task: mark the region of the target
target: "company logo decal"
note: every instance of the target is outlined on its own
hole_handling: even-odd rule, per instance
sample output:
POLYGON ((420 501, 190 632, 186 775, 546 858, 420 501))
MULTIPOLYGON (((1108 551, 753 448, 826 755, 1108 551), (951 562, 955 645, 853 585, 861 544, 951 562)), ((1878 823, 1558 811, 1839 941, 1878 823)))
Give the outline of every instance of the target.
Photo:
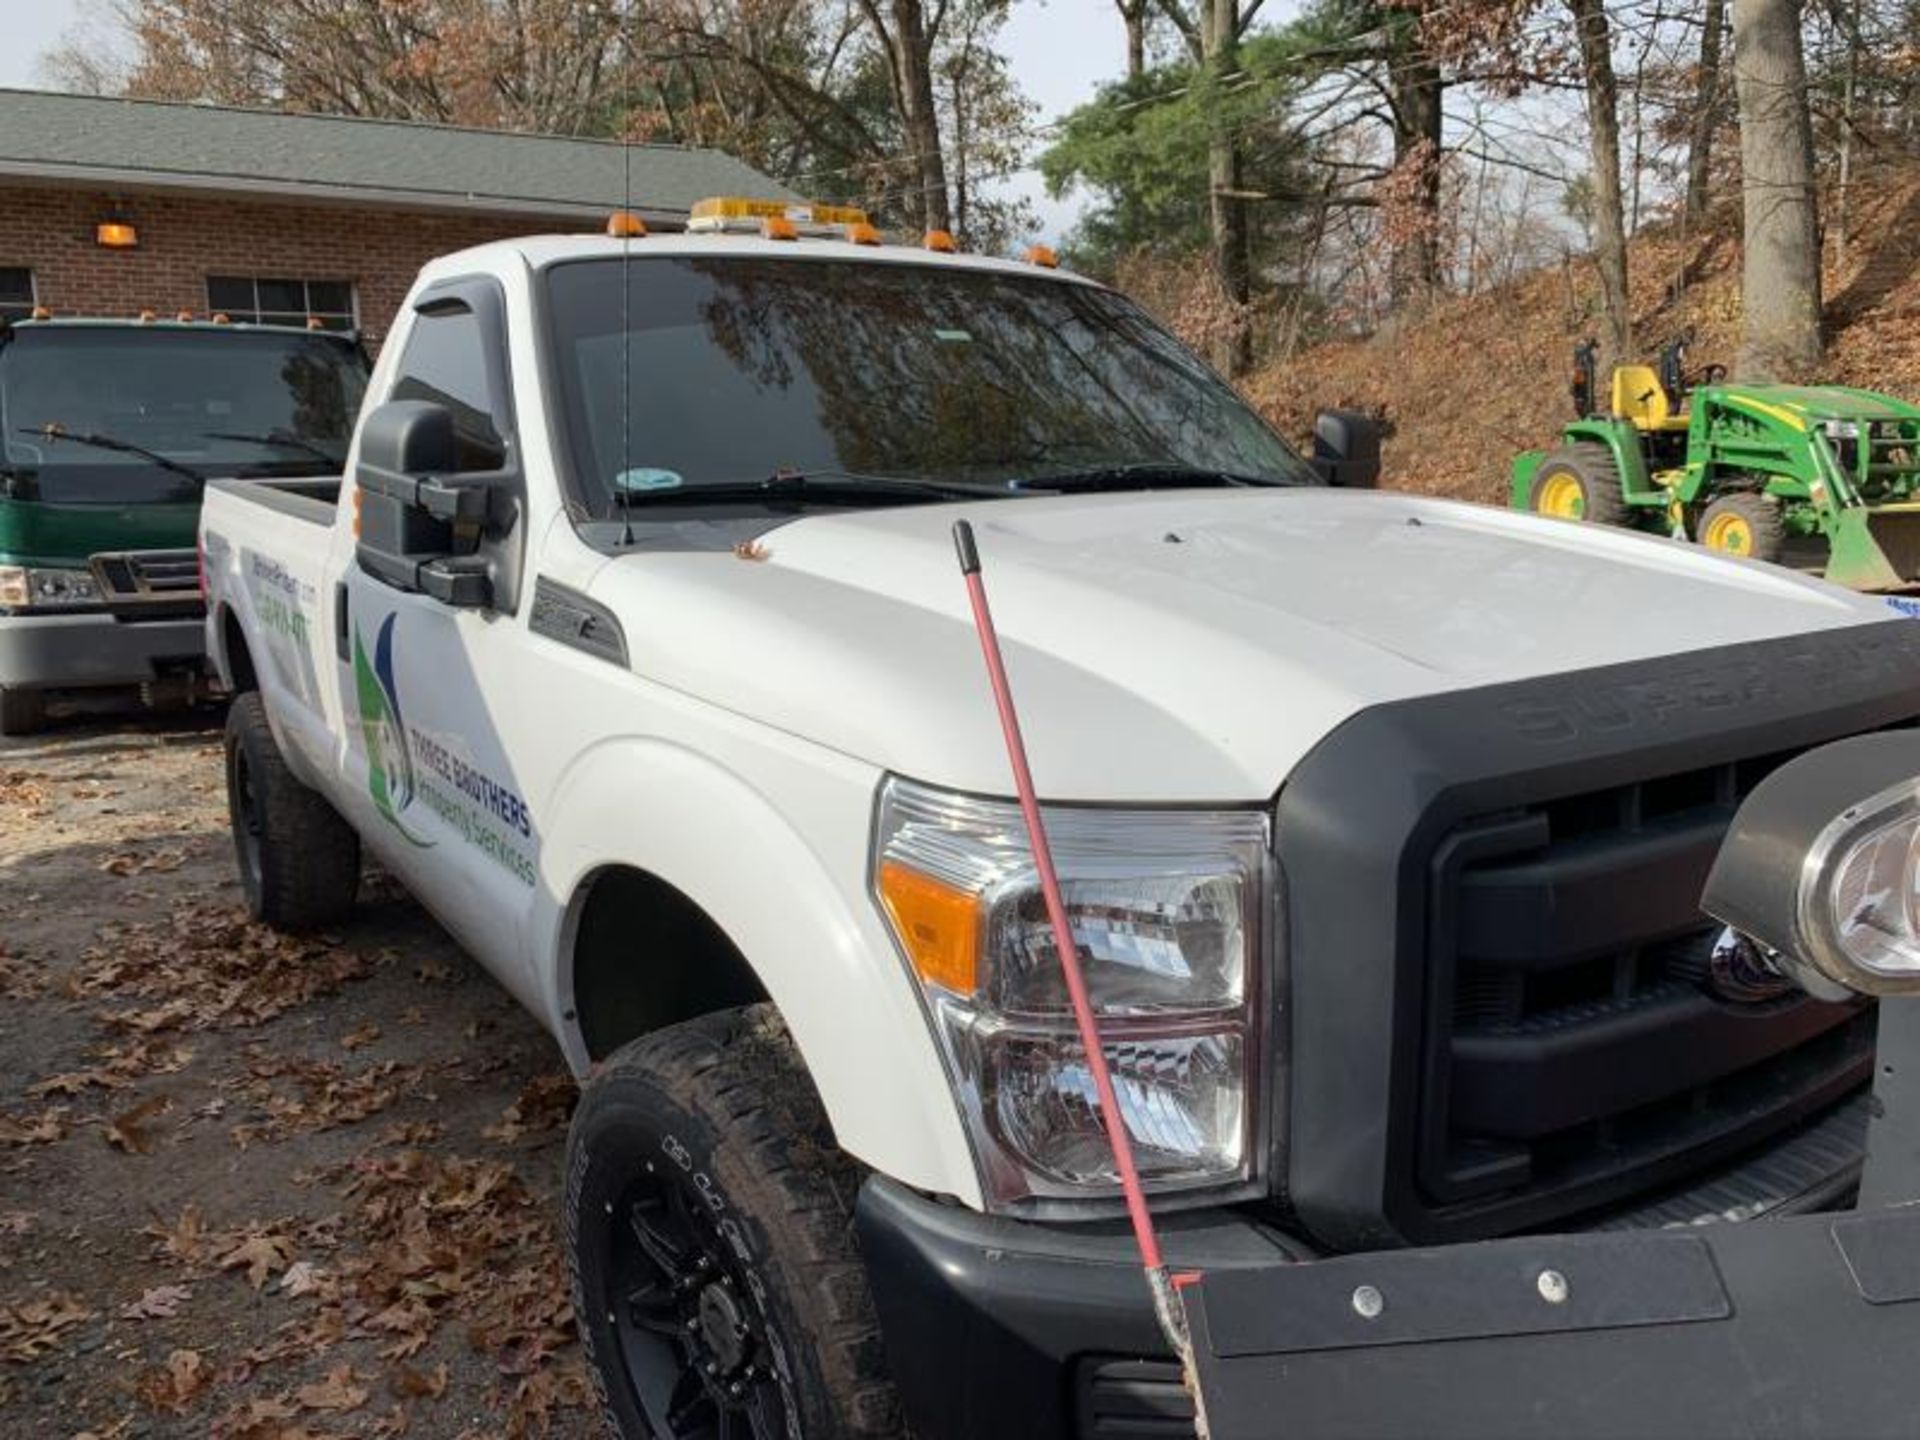
POLYGON ((412 844, 425 848, 436 843, 411 829, 405 818, 416 802, 461 841, 528 887, 536 885, 538 847, 531 813, 522 795, 475 760, 464 736, 405 722, 395 679, 395 611, 380 622, 371 655, 355 627, 353 669, 368 762, 368 791, 381 817, 412 844))
POLYGON ((389 613, 377 631, 373 657, 369 657, 357 626, 354 637, 354 672, 362 729, 368 760, 368 788, 374 804, 383 819, 412 844, 425 848, 432 844, 411 831, 401 818, 416 796, 416 783, 393 672, 393 633, 397 614, 389 613))

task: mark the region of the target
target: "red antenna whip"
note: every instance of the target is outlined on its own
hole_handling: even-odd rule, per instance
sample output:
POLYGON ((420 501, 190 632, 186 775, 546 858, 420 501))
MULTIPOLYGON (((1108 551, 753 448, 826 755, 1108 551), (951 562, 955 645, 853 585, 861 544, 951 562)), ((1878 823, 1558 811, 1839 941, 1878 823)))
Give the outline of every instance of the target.
POLYGON ((1100 1114, 1160 1327, 1182 1365, 1183 1379, 1194 1400, 1199 1437, 1204 1440, 1208 1432, 1190 1334, 1177 1288, 1198 1280, 1199 1275, 1169 1275, 1134 1160, 1131 1139, 1122 1114, 1068 918, 1030 770, 1025 746, 981 572, 981 563, 971 524, 963 519, 954 523, 953 536, 1001 725, 1019 801, 1078 1032, 1098 1098, 1100 1114))

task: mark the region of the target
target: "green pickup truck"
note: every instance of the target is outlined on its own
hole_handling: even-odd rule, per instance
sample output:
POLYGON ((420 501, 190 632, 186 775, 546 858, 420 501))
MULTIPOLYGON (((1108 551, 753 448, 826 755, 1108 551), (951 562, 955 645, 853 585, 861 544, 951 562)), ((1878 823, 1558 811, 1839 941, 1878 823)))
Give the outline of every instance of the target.
POLYGON ((202 601, 195 537, 203 486, 209 478, 289 478, 340 473, 368 374, 365 352, 351 333, 206 321, 36 318, 0 325, 0 734, 28 733, 43 724, 49 694, 104 687, 191 688, 203 672, 202 601))

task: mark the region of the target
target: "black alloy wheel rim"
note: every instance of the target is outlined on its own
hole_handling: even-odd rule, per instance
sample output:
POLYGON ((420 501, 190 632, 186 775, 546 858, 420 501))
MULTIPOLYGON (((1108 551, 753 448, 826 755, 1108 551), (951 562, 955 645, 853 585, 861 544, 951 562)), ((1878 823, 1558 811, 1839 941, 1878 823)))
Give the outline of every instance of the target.
POLYGON ((250 894, 258 885, 262 831, 263 827, 259 800, 244 747, 236 743, 231 752, 229 783, 233 827, 243 883, 250 894))
POLYGON ((764 1317, 732 1252, 703 1200, 650 1168, 602 1213, 609 1228, 607 1314, 626 1381, 652 1433, 663 1440, 774 1440, 787 1434, 780 1389, 770 1363, 764 1317))

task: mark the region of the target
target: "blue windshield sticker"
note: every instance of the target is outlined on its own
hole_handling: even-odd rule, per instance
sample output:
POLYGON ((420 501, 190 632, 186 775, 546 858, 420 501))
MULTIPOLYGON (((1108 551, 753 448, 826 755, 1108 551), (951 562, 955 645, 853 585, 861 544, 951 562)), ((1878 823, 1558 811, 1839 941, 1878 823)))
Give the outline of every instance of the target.
POLYGON ((1885 598, 1885 603, 1897 613, 1906 617, 1920 619, 1920 600, 1890 596, 1885 598))
POLYGON ((615 489, 625 493, 659 491, 679 488, 683 483, 683 478, 679 473, 664 469, 646 468, 633 468, 622 471, 614 477, 613 484, 615 489))

